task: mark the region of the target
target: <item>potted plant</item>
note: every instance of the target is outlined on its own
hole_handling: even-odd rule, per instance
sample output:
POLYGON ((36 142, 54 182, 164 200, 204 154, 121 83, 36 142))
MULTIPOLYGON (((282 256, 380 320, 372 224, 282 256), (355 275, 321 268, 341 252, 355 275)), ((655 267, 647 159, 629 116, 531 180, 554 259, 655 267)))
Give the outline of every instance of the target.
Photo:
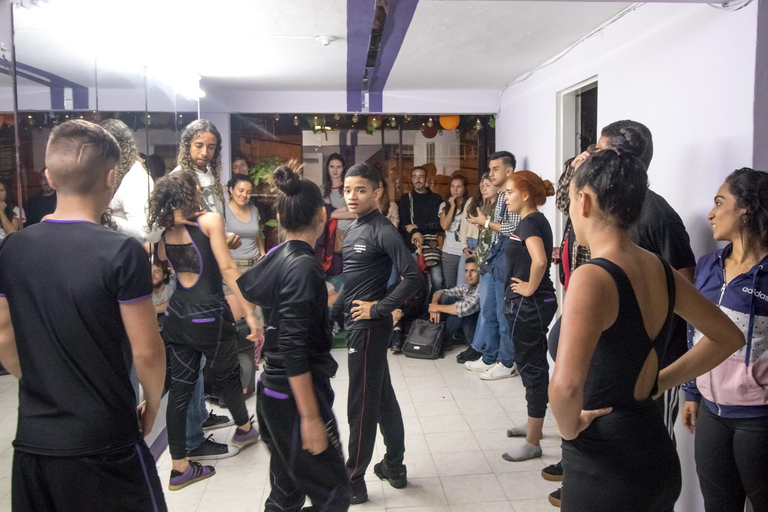
POLYGON ((273 185, 273 171, 281 164, 281 160, 277 157, 271 157, 259 161, 249 170, 249 174, 255 186, 254 197, 261 218, 266 219, 263 232, 265 240, 265 247, 267 251, 278 244, 277 221, 275 217, 275 201, 277 196, 276 191, 273 185))

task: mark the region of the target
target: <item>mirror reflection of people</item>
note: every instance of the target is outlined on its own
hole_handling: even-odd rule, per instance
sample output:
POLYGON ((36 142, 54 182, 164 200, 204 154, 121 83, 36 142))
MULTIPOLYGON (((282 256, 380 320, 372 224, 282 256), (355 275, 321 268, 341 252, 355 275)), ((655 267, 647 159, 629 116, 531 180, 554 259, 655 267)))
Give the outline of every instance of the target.
POLYGON ((234 175, 238 174, 247 176, 249 174, 249 170, 251 166, 247 158, 243 154, 238 154, 233 158, 232 165, 232 174, 234 175))
POLYGON ((111 217, 116 226, 118 231, 142 242, 156 243, 160 240, 161 230, 157 229, 150 231, 147 226, 147 219, 149 198, 154 187, 154 182, 139 155, 132 131, 127 125, 118 119, 106 119, 99 124, 117 140, 121 154, 116 170, 115 194, 110 204, 111 217))
POLYGON ((56 191, 50 186, 45 173, 45 168, 40 173, 40 184, 41 188, 40 192, 29 200, 26 205, 25 210, 27 219, 24 225, 29 226, 39 223, 46 215, 52 214, 55 210, 57 202, 56 197, 56 191))
POLYGON ((11 190, 6 181, 0 181, 0 231, 2 236, 18 231, 21 227, 23 214, 18 206, 14 205, 11 195, 11 190))

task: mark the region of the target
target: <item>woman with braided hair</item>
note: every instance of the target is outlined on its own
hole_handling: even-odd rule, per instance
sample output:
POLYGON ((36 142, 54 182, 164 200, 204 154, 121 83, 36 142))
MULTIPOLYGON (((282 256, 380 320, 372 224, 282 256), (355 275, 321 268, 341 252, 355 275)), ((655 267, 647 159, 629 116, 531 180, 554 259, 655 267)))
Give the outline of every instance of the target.
POLYGON ((116 167, 115 184, 115 192, 109 207, 112 225, 116 230, 141 242, 155 243, 159 241, 161 230, 157 229, 150 231, 147 226, 147 219, 149 198, 154 188, 153 182, 143 162, 139 156, 137 147, 133 137, 132 130, 124 123, 118 119, 108 119, 101 122, 100 126, 106 130, 115 138, 120 149, 120 158, 116 167))

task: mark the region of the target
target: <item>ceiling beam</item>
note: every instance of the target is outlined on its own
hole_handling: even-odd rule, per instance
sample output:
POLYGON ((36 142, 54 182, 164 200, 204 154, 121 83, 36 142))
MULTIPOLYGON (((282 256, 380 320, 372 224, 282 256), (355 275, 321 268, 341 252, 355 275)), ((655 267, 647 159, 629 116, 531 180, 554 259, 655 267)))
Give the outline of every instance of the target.
POLYGON ((759 169, 768 171, 768 2, 758 2, 758 22, 756 52, 755 85, 753 146, 753 167, 759 169))
POLYGON ((376 6, 376 0, 347 0, 347 112, 361 112, 363 108, 362 93, 362 87, 370 41, 371 32, 376 6))
POLYGON ((381 44, 377 61, 371 77, 369 92, 369 112, 383 112, 383 90, 403 43, 406 34, 413 18, 419 0, 400 0, 391 4, 383 30, 381 44))

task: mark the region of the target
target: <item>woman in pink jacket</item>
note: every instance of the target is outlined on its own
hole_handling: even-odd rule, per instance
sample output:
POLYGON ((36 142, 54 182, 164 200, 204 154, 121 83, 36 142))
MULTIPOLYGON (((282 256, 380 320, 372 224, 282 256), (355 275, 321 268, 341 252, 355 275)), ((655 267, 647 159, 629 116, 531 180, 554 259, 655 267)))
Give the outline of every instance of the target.
MULTIPOLYGON (((755 511, 768 511, 768 173, 745 168, 732 172, 714 198, 715 205, 708 216, 716 240, 730 243, 726 247, 700 258, 696 270, 696 288, 721 308, 742 331, 747 344, 715 368, 687 385, 683 424, 692 433, 696 432, 695 449, 696 466, 707 511, 743 511, 748 496, 755 511)), ((689 327, 689 348, 697 343, 703 335, 695 329, 689 327)))

